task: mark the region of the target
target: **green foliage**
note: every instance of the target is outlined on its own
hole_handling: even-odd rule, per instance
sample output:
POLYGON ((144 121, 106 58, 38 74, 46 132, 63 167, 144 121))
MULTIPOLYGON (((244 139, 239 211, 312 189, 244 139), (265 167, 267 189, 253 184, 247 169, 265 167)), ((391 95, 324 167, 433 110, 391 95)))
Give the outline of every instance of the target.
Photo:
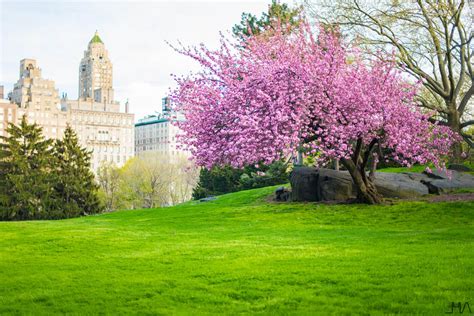
POLYGON ((331 205, 311 203, 268 203, 265 198, 274 192, 275 186, 225 195, 210 203, 190 202, 174 207, 119 212, 60 221, 34 222, 0 222, 0 315, 100 314, 209 315, 213 314, 228 315, 249 314, 280 315, 443 315, 452 301, 473 302, 474 232, 474 202, 433 203, 429 202, 402 202, 390 205, 331 205))
MULTIPOLYGON (((415 165, 410 168, 404 167, 399 167, 401 166, 396 167, 382 168, 376 171, 379 172, 389 172, 394 173, 413 172, 420 173, 424 171, 425 171, 426 167, 430 167, 431 169, 435 169, 435 167, 431 164, 427 165, 415 165)), ((474 164, 471 163, 466 161, 462 164, 470 168, 472 171, 466 172, 472 175, 474 175, 474 164)))
MULTIPOLYGON (((410 168, 404 167, 397 166, 399 167, 391 167, 378 169, 377 172, 383 172, 396 173, 411 172, 420 173, 426 170, 426 166, 422 165, 416 165, 410 168)), ((431 166, 429 167, 433 168, 435 167, 431 166)))
POLYGON ((7 129, 8 136, 1 137, 0 152, 0 162, 1 166, 0 179, 0 220, 57 219, 71 217, 86 214, 97 213, 100 209, 97 196, 97 187, 94 182, 93 176, 89 169, 89 154, 79 146, 76 135, 70 128, 66 129, 64 139, 55 143, 51 140, 44 139, 41 128, 36 124, 29 124, 24 116, 18 126, 10 123, 7 129))
POLYGON ((58 218, 65 218, 98 213, 103 209, 99 199, 98 192, 99 187, 95 181, 95 177, 90 168, 90 161, 91 153, 80 146, 77 136, 73 129, 69 126, 66 127, 62 140, 57 140, 54 147, 53 156, 56 166, 57 179, 54 186, 57 200, 60 202, 60 214, 56 214, 58 218))
POLYGON ((216 195, 220 195, 222 194, 236 191, 238 186, 239 180, 243 173, 243 170, 230 167, 231 166, 218 166, 210 169, 202 168, 200 172, 199 182, 193 191, 193 199, 199 199, 207 196, 216 195))
POLYGON ((154 208, 154 207, 174 205, 191 199, 192 189, 196 184, 198 178, 199 170, 186 156, 180 155, 171 156, 163 154, 149 152, 151 153, 145 153, 128 160, 125 165, 120 168, 111 163, 106 162, 101 165, 98 171, 98 179, 101 190, 101 197, 109 211, 121 209, 154 208))
POLYGON ((287 22, 291 25, 298 25, 299 21, 299 15, 302 11, 301 7, 293 8, 284 3, 282 5, 278 0, 273 0, 267 12, 262 13, 261 17, 259 18, 252 14, 248 13, 242 13, 240 24, 236 24, 233 28, 233 32, 236 37, 242 38, 242 39, 251 35, 256 35, 264 32, 266 28, 273 28, 273 24, 278 21, 287 22))
POLYGON ((253 166, 255 165, 244 167, 244 173, 241 175, 237 189, 238 191, 243 190, 258 188, 280 184, 287 183, 289 175, 287 169, 288 171, 288 166, 282 161, 276 161, 269 165, 262 164, 257 167, 253 166))
POLYGON ((54 175, 50 170, 55 166, 52 160, 51 150, 52 140, 44 140, 41 127, 35 124, 28 125, 25 115, 18 126, 10 123, 6 130, 10 137, 2 136, 1 153, 2 167, 1 212, 1 219, 17 219, 21 220, 45 218, 49 210, 56 207, 52 197, 54 193, 53 187, 54 175))
POLYGON ((100 189, 100 198, 103 202, 107 211, 110 211, 118 209, 120 204, 120 180, 121 174, 120 170, 116 165, 111 162, 104 161, 100 165, 97 172, 97 177, 100 189))
POLYGON ((285 183, 288 181, 287 165, 280 160, 269 165, 260 165, 257 167, 253 165, 247 166, 242 169, 233 168, 229 166, 217 166, 210 169, 202 168, 200 174, 198 185, 193 189, 193 199, 198 199, 213 195, 221 195, 227 193, 285 183))

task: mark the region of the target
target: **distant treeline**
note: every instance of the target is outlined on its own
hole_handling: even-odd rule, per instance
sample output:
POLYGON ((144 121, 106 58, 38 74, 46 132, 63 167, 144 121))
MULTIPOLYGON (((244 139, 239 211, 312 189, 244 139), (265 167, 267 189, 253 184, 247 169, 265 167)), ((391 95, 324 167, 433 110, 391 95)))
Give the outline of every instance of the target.
POLYGON ((193 189, 193 199, 198 199, 214 195, 219 195, 232 192, 286 183, 288 182, 288 165, 282 161, 277 161, 269 165, 259 164, 258 166, 252 165, 247 166, 241 169, 228 166, 217 166, 210 169, 205 168, 201 169, 198 185, 193 189))

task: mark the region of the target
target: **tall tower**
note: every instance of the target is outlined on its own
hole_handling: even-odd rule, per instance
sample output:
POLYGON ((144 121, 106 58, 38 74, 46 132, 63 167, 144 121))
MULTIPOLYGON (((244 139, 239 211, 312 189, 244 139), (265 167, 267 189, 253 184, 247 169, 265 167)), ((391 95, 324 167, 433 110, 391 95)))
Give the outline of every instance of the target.
POLYGON ((22 59, 20 62, 20 79, 14 84, 14 88, 12 94, 12 101, 17 104, 21 108, 31 108, 35 110, 44 110, 48 111, 57 108, 59 103, 58 91, 55 87, 54 81, 42 78, 41 69, 37 67, 36 60, 32 59, 22 59))
POLYGON ((88 45, 88 49, 84 52, 84 56, 80 62, 79 73, 79 99, 87 100, 91 100, 105 104, 112 103, 114 95, 112 85, 112 64, 108 56, 108 52, 105 48, 104 44, 96 31, 88 45))

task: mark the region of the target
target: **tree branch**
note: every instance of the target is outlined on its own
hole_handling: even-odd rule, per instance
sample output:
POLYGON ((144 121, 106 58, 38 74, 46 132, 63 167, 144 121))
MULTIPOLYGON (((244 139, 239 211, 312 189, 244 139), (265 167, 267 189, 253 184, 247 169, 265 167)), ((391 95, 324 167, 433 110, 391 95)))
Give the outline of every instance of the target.
POLYGON ((460 124, 460 128, 462 129, 470 125, 474 125, 474 120, 471 120, 464 122, 460 124))
POLYGON ((361 137, 360 139, 360 137, 357 139, 356 148, 353 154, 353 158, 352 159, 356 167, 358 164, 362 147, 363 142, 361 137))
POLYGON ((365 172, 365 169, 367 165, 370 155, 374 147, 378 142, 378 138, 374 138, 371 142, 367 148, 367 150, 365 151, 361 167, 361 172, 365 172))

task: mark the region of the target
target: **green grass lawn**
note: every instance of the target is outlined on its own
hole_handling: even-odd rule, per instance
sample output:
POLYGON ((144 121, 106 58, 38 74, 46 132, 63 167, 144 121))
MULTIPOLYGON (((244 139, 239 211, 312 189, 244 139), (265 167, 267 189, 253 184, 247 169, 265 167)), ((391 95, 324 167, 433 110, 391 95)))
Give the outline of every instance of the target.
MULTIPOLYGON (((426 170, 426 166, 422 165, 416 165, 410 168, 404 167, 395 167, 385 168, 377 170, 377 172, 388 172, 393 173, 412 172, 420 173, 426 170)), ((437 170, 433 167, 431 167, 431 168, 437 170)))
POLYGON ((432 204, 425 202, 401 202, 395 205, 369 206, 360 205, 276 204, 265 202, 265 198, 274 188, 264 188, 220 196, 217 201, 205 203, 193 202, 174 207, 150 210, 128 211, 60 221, 0 222, 0 314, 47 314, 60 313, 83 314, 209 314, 213 313, 304 314, 412 314, 441 315, 448 311, 450 302, 469 302, 474 312, 474 201, 432 204))
MULTIPOLYGON (((404 167, 395 167, 383 168, 376 171, 381 172, 389 172, 394 173, 411 172, 420 173, 426 170, 427 165, 415 165, 410 168, 404 167)), ((474 170, 474 164, 465 161, 464 165, 474 170)), ((436 170, 436 169, 433 165, 429 165, 429 166, 432 170, 436 170)), ((469 174, 474 175, 474 171, 470 171, 469 174)))

